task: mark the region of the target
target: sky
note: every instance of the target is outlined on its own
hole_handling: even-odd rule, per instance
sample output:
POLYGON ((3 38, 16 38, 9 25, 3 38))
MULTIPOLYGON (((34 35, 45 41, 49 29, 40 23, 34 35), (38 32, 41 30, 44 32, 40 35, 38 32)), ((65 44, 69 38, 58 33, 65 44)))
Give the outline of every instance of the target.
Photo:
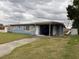
POLYGON ((66 7, 70 4, 71 4, 70 0, 0 0, 0 23, 6 24, 17 23, 20 21, 21 22, 23 22, 32 21, 30 20, 34 21, 38 18, 42 18, 39 20, 41 21, 41 19, 48 19, 54 20, 63 21, 66 23, 68 22, 67 18, 68 19, 66 15, 67 15, 66 7))

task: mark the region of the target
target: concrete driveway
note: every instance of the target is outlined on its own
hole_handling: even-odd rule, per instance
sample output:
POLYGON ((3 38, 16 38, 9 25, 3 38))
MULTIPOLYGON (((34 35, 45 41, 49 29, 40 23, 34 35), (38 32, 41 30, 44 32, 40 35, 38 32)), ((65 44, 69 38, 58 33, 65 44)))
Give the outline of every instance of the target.
POLYGON ((36 38, 28 38, 24 39, 18 40, 11 42, 9 42, 4 44, 0 44, 0 57, 2 57, 9 54, 16 48, 21 46, 32 42, 36 40, 36 38))

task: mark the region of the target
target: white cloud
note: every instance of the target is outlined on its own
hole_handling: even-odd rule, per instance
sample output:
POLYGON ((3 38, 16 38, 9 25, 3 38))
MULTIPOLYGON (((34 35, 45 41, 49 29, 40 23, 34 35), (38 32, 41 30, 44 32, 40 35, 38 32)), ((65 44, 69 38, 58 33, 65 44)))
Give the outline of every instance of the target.
POLYGON ((66 12, 66 8, 68 5, 69 4, 70 4, 69 0, 0 0, 0 17, 1 15, 0 19, 2 23, 13 23, 11 22, 15 23, 19 20, 23 21, 27 21, 29 20, 27 19, 32 20, 35 18, 41 18, 54 20, 63 21, 67 21, 66 12))

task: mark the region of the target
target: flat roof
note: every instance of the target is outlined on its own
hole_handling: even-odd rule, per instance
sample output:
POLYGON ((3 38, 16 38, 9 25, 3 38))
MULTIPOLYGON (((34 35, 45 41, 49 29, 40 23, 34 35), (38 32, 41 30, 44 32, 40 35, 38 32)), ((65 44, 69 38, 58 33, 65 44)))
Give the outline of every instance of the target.
POLYGON ((18 23, 13 24, 9 24, 9 26, 12 25, 30 25, 37 24, 41 24, 52 23, 56 23, 64 25, 66 27, 67 27, 67 23, 66 25, 65 21, 61 20, 57 20, 47 19, 39 18, 35 18, 37 19, 33 19, 31 20, 29 19, 25 21, 21 21, 23 22, 19 21, 18 23))
POLYGON ((40 24, 53 23, 59 23, 64 25, 64 21, 55 20, 43 19, 39 19, 30 21, 20 22, 16 24, 9 24, 12 25, 17 25, 28 24, 26 25, 35 24, 40 24))

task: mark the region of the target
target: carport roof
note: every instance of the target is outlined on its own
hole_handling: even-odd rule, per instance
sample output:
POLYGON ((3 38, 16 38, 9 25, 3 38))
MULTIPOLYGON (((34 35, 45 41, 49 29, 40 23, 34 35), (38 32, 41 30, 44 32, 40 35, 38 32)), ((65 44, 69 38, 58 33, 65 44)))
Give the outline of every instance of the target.
MULTIPOLYGON (((37 18, 38 19, 24 21, 25 22, 22 21, 21 23, 21 21, 17 23, 18 25, 21 24, 33 24, 46 23, 50 23, 48 22, 54 23, 52 22, 64 24, 64 21, 56 20, 43 19, 37 18)), ((10 24, 13 25, 17 25, 15 24, 10 24)))
POLYGON ((48 24, 52 23, 56 24, 58 24, 56 23, 61 24, 65 26, 63 22, 55 20, 40 20, 42 21, 38 20, 40 21, 35 21, 27 22, 23 22, 16 24, 11 24, 12 26, 19 25, 25 25, 38 24, 48 24))
POLYGON ((28 19, 29 20, 22 22, 24 21, 21 22, 20 20, 18 23, 14 24, 9 24, 12 25, 23 25, 27 24, 28 25, 33 24, 37 24, 50 23, 56 23, 63 24, 66 28, 70 27, 71 29, 72 25, 72 20, 71 23, 68 19, 67 21, 61 20, 57 20, 45 19, 37 18, 35 19, 30 20, 28 19))

